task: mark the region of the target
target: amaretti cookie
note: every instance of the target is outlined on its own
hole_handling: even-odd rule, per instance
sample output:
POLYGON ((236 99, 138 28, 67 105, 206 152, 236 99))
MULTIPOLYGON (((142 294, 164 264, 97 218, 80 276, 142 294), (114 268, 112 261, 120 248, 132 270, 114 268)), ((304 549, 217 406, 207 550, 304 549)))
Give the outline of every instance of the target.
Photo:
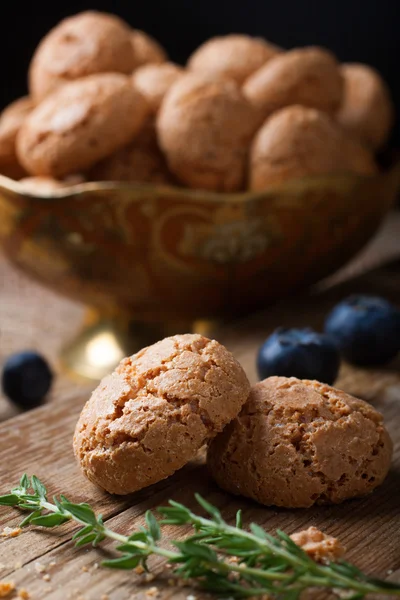
POLYGON ((244 185, 246 163, 250 143, 259 122, 258 115, 233 81, 210 81, 202 76, 186 75, 181 80, 174 84, 165 97, 157 117, 157 129, 160 146, 165 155, 170 169, 180 182, 194 188, 218 191, 239 191, 244 185))
POLYGON ((49 96, 31 112, 20 131, 17 140, 17 152, 19 160, 29 173, 36 175, 47 175, 58 178, 74 173, 80 173, 93 166, 97 162, 131 141, 145 123, 149 110, 144 98, 136 91, 128 77, 118 73, 93 75, 65 85, 49 96))
POLYGON ((83 409, 76 428, 74 439, 74 451, 84 473, 90 480, 111 493, 128 494, 157 482, 171 475, 196 456, 199 449, 237 415, 248 397, 250 386, 243 369, 228 350, 217 342, 195 334, 187 334, 167 338, 123 360, 114 372, 103 380, 83 409))
POLYGON ((31 96, 36 100, 41 99, 63 83, 96 73, 105 73, 112 72, 130 74, 135 66, 135 60, 131 37, 131 30, 126 23, 114 15, 93 11, 87 11, 68 18, 62 21, 45 36, 39 45, 33 57, 29 71, 29 87, 31 96))
POLYGON ((337 61, 332 53, 322 48, 312 47, 308 48, 296 49, 276 56, 249 77, 243 87, 243 93, 262 113, 264 119, 278 109, 286 106, 296 104, 313 107, 329 113, 334 113, 340 106, 343 94, 343 79, 337 61))
POLYGON ((314 109, 301 106, 291 106, 278 111, 268 118, 255 137, 252 145, 250 157, 250 178, 249 187, 253 190, 261 190, 288 180, 310 176, 344 173, 354 173, 362 175, 373 175, 377 169, 371 152, 356 140, 351 138, 334 120, 324 113, 314 109))
POLYGON ((143 66, 135 71, 133 75, 133 83, 137 90, 143 95, 153 112, 156 114, 166 93, 173 84, 183 76, 184 70, 180 67, 170 62, 166 62, 162 64, 151 64, 143 66))
POLYGON ((199 47, 190 57, 188 63, 188 68, 193 71, 199 73, 207 73, 217 78, 229 78, 235 80, 238 84, 242 84, 246 78, 280 52, 280 48, 272 44, 261 38, 256 38, 241 34, 232 34, 229 35, 211 38, 199 47))
POLYGON ((0 116, 0 173, 11 178, 16 179, 23 177, 26 173, 19 161, 16 154, 16 139, 19 131, 26 118, 32 110, 34 105, 32 101, 29 97, 24 97, 17 100, 4 109, 0 116))
POLYGON ((92 170, 88 173, 88 179, 95 181, 121 181, 157 183, 172 183, 172 177, 169 171, 164 157, 158 145, 155 127, 154 118, 150 117, 146 124, 132 142, 118 150, 113 154, 94 166, 92 170))
POLYGON ((378 72, 370 66, 356 63, 342 65, 341 70, 345 84, 343 102, 337 116, 338 121, 345 129, 375 150, 383 146, 387 140, 394 121, 394 108, 388 87, 378 72))
POLYGON ((237 418, 231 423, 211 442, 208 453, 208 463, 211 473, 218 484, 227 491, 252 498, 263 504, 287 507, 309 507, 314 504, 337 503, 347 499, 368 494, 384 481, 389 469, 392 452, 392 443, 383 423, 383 416, 367 403, 319 382, 280 377, 271 377, 253 386, 248 401, 237 418))
POLYGON ((146 64, 159 64, 167 61, 167 54, 163 47, 153 38, 149 35, 141 30, 136 29, 131 32, 131 42, 133 46, 135 61, 135 69, 146 64))

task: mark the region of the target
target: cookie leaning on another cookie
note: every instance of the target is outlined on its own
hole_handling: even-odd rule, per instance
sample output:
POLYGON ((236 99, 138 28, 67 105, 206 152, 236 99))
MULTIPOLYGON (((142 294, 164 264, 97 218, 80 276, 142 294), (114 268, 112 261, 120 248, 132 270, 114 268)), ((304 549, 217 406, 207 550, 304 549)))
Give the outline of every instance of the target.
POLYGON ((315 109, 301 106, 292 106, 281 109, 270 116, 258 131, 253 141, 250 153, 249 186, 251 190, 258 191, 293 179, 313 176, 352 173, 369 176, 375 174, 377 170, 372 153, 357 140, 351 137, 328 115, 315 109))
POLYGON ((153 38, 146 33, 138 29, 134 29, 131 34, 131 41, 133 48, 135 59, 135 68, 137 68, 147 64, 160 64, 168 60, 167 54, 163 47, 153 38))
POLYGON ((252 498, 263 504, 287 507, 309 507, 315 504, 338 503, 347 499, 368 494, 384 481, 389 469, 392 452, 392 443, 383 423, 383 416, 367 403, 319 382, 280 377, 271 377, 253 386, 248 400, 239 415, 210 445, 207 460, 212 475, 218 484, 227 491, 252 498))
POLYGON ((231 80, 218 80, 212 81, 202 75, 187 74, 173 85, 165 97, 157 117, 157 130, 160 146, 165 155, 170 169, 180 182, 194 188, 217 191, 237 191, 243 188, 245 176, 246 163, 250 142, 259 123, 258 113, 242 95, 237 85, 231 80))
POLYGON ((18 179, 27 174, 21 165, 16 154, 16 139, 19 131, 27 117, 34 108, 34 102, 28 97, 23 97, 12 103, 4 109, 0 116, 0 174, 7 176, 14 179, 18 179))
POLYGON ((281 49, 261 38, 256 38, 242 34, 229 35, 211 38, 199 47, 190 57, 187 64, 188 68, 195 73, 204 73, 215 78, 232 79, 241 86, 245 79, 279 53, 281 49))
POLYGON ((237 415, 248 397, 250 386, 243 369, 228 350, 217 342, 195 334, 187 334, 167 338, 123 360, 113 373, 102 381, 83 409, 75 430, 74 443, 75 454, 86 476, 94 483, 112 493, 127 494, 141 489, 168 477, 196 456, 200 448, 237 415))
POLYGON ((59 178, 70 174, 84 172, 96 163, 131 141, 145 123, 149 110, 147 104, 141 95, 136 91, 128 77, 117 73, 92 75, 64 85, 49 96, 29 115, 19 133, 17 140, 17 155, 22 165, 33 175, 48 175, 59 178))
POLYGON ((70 81, 96 73, 131 73, 135 66, 135 59, 131 39, 131 30, 125 22, 113 15, 95 11, 86 11, 63 20, 44 37, 34 54, 29 70, 29 88, 31 96, 38 101, 42 99, 58 87, 70 81))
POLYGON ((337 114, 337 120, 349 133, 357 137, 374 150, 380 149, 387 141, 395 117, 393 104, 388 87, 378 72, 370 66, 356 63, 343 64, 341 70, 345 83, 345 91, 342 105, 337 114))
POLYGON ((251 75, 245 82, 242 89, 245 96, 261 113, 264 119, 282 107, 292 105, 300 105, 312 107, 333 114, 338 108, 342 100, 344 84, 338 63, 332 53, 322 48, 316 47, 311 47, 292 50, 274 57, 258 70, 251 75))
POLYGON ((158 112, 163 99, 165 95, 173 84, 179 80, 184 74, 184 69, 170 62, 165 62, 162 64, 148 64, 136 70, 132 77, 134 86, 145 98, 154 114, 158 112))
POLYGON ((110 156, 101 161, 92 168, 87 175, 89 180, 96 181, 122 181, 156 183, 173 183, 173 178, 169 171, 164 157, 158 145, 155 127, 154 117, 151 115, 139 133, 132 142, 118 150, 110 156))

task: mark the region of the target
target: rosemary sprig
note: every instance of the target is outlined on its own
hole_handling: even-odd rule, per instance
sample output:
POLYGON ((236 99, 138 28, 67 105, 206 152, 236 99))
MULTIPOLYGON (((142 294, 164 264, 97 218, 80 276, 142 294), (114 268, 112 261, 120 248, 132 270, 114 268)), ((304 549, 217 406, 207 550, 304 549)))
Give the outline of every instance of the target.
POLYGON ((63 495, 49 503, 46 488, 37 477, 23 475, 19 485, 8 494, 0 497, 0 505, 13 506, 29 512, 20 527, 30 524, 56 528, 71 519, 83 526, 73 536, 76 546, 97 545, 107 537, 119 543, 116 548, 119 554, 117 558, 103 561, 103 566, 119 569, 132 569, 140 565, 147 569, 148 559, 154 555, 163 556, 170 564, 177 565, 173 573, 180 578, 195 580, 209 591, 237 598, 246 598, 267 595, 284 600, 296 600, 303 591, 311 587, 348 591, 347 599, 359 600, 369 593, 391 595, 400 595, 400 585, 369 577, 354 566, 344 561, 323 565, 315 562, 283 532, 278 530, 275 537, 267 533, 256 524, 250 524, 250 531, 243 530, 241 512, 237 512, 236 525, 232 526, 224 521, 219 510, 196 494, 197 501, 210 517, 199 516, 183 505, 170 500, 169 506, 157 509, 164 519, 158 521, 150 510, 145 515, 146 526, 127 536, 118 533, 108 528, 100 515, 96 516, 90 505, 83 503, 78 504, 71 502, 63 495), (160 525, 178 526, 191 525, 195 532, 183 541, 173 541, 174 551, 160 545, 162 535, 160 525))

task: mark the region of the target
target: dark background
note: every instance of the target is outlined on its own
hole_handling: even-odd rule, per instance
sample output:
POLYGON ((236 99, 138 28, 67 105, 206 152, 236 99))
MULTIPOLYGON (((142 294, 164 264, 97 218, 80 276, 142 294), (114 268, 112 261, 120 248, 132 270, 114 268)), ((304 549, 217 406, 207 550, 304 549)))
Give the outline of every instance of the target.
MULTIPOLYGON (((4 106, 13 99, 26 93, 26 75, 30 59, 37 44, 43 35, 62 18, 87 9, 103 10, 115 13, 126 19, 134 27, 142 29, 155 36, 166 48, 172 60, 182 64, 191 52, 204 40, 214 35, 239 32, 262 36, 286 48, 312 44, 324 45, 334 51, 340 60, 366 62, 378 68, 390 86, 399 113, 400 111, 400 0, 215 0, 144 0, 137 2, 130 0, 86 2, 58 0, 50 5, 40 0, 24 5, 23 1, 3 0, 0 14, 1 20, 0 48, 2 60, 2 86, 0 92, 0 105, 4 106)), ((394 142, 400 146, 400 130, 397 122, 394 142)))

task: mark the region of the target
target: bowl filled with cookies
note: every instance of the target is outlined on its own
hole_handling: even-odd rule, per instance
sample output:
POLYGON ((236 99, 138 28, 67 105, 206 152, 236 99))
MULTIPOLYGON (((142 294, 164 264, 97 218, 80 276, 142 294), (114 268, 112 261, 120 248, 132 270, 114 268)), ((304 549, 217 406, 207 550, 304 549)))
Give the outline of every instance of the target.
POLYGON ((260 308, 297 288, 309 286, 336 270, 366 243, 395 199, 400 181, 399 165, 393 160, 380 164, 376 157, 386 145, 394 119, 391 97, 380 75, 364 64, 340 64, 329 50, 318 47, 285 50, 265 40, 237 34, 209 39, 193 53, 185 66, 174 64, 155 40, 110 14, 88 11, 63 20, 40 43, 29 66, 29 95, 6 108, 0 117, 0 238, 4 253, 18 267, 52 289, 89 305, 113 321, 135 322, 146 339, 139 339, 138 348, 164 334, 196 329, 192 324, 199 320, 227 318, 260 308))

